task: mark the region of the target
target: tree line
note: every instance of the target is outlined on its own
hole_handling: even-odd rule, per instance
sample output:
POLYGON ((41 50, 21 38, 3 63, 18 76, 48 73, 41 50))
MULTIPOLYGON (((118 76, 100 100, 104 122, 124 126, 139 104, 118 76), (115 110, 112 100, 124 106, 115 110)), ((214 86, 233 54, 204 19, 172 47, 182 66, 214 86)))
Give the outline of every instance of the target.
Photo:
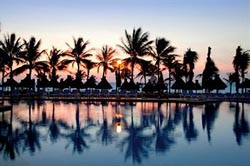
MULTIPOLYGON (((199 57, 198 53, 190 48, 185 53, 182 61, 178 60, 180 56, 174 53, 176 47, 172 46, 166 38, 162 37, 157 38, 154 40, 149 40, 149 32, 143 32, 141 28, 136 28, 130 33, 125 29, 125 37, 122 38, 121 43, 116 46, 127 54, 129 58, 123 58, 116 56, 117 50, 105 44, 100 51, 89 48, 89 41, 85 40, 81 37, 77 38, 73 38, 73 45, 66 43, 69 48, 65 51, 59 49, 54 47, 49 51, 43 50, 41 48, 41 39, 37 40, 34 36, 27 40, 23 40, 14 33, 5 35, 3 40, 0 40, 0 69, 2 73, 2 86, 6 77, 13 81, 13 77, 25 72, 28 72, 28 77, 30 80, 35 71, 37 77, 48 76, 51 81, 57 81, 60 75, 59 71, 68 71, 72 73, 69 69, 70 65, 76 66, 75 77, 76 80, 89 79, 91 70, 97 68, 98 73, 102 67, 102 79, 106 76, 108 71, 118 73, 125 79, 128 79, 133 82, 135 78, 139 78, 143 79, 145 84, 148 76, 156 75, 159 81, 163 70, 168 70, 169 75, 165 81, 168 80, 168 90, 170 90, 171 80, 183 79, 184 77, 185 82, 193 82, 195 63, 198 61, 199 57), (136 67, 139 71, 135 77, 135 68, 136 67), (122 64, 117 64, 118 60, 122 60, 122 64), (48 56, 45 59, 41 56, 48 56), (13 67, 17 64, 16 68, 13 67)), ((225 79, 231 84, 236 82, 236 90, 238 93, 239 85, 245 81, 245 75, 250 63, 250 57, 249 50, 245 51, 239 46, 238 46, 232 63, 234 67, 234 71, 228 74, 228 79, 225 79)), ((206 85, 211 80, 215 79, 218 75, 219 69, 211 58, 211 47, 208 48, 207 60, 204 71, 200 75, 202 78, 202 85, 206 90, 206 85)), ((11 91, 13 88, 11 84, 11 91)))

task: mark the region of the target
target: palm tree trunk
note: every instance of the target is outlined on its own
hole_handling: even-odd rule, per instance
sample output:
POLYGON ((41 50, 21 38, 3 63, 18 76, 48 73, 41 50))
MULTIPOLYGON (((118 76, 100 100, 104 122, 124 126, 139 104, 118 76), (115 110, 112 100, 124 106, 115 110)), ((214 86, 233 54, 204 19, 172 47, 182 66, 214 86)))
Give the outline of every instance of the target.
POLYGON ((157 71, 158 69, 157 78, 158 82, 159 80, 160 75, 159 77, 160 74, 160 60, 158 60, 157 65, 157 71))
POLYGON ((104 78, 104 76, 106 68, 104 67, 103 66, 103 71, 102 78, 104 78))
POLYGON ((51 80, 53 88, 52 86, 52 90, 54 94, 55 84, 57 79, 56 78, 56 68, 54 67, 53 66, 52 71, 51 80))
POLYGON ((4 74, 5 72, 3 68, 2 73, 2 91, 4 91, 4 76, 5 78, 4 74))
MULTIPOLYGON (((10 72, 10 80, 14 79, 13 78, 13 70, 12 65, 11 63, 10 72)), ((12 94, 13 86, 12 82, 10 86, 10 91, 11 93, 12 94)), ((11 95, 11 96, 12 96, 12 95, 11 95)))
POLYGON ((236 80, 237 78, 236 83, 236 93, 240 92, 239 91, 239 77, 238 68, 237 65, 235 70, 236 76, 236 80))
POLYGON ((134 62, 132 62, 132 66, 130 67, 132 67, 131 76, 131 80, 133 80, 134 76, 134 62))
POLYGON ((144 79, 144 85, 146 85, 146 76, 145 71, 143 75, 144 79))
MULTIPOLYGON (((29 72, 29 80, 31 81, 32 68, 30 65, 29 72)), ((31 90, 32 86, 33 85, 29 85, 29 90, 31 90)))
POLYGON ((88 68, 87 73, 87 81, 89 78, 90 70, 88 68))
POLYGON ((168 92, 170 94, 171 81, 171 74, 169 69, 169 79, 168 92))
MULTIPOLYGON (((242 84, 245 80, 245 74, 243 70, 241 74, 242 78, 242 84)), ((246 92, 245 91, 245 88, 243 86, 242 88, 242 93, 246 92)))
POLYGON ((76 79, 81 79, 77 77, 81 76, 80 75, 80 63, 77 63, 77 72, 76 79))
POLYGON ((230 84, 230 94, 232 94, 232 83, 230 82, 229 86, 230 84))
POLYGON ((189 81, 192 81, 194 76, 193 68, 190 68, 189 81))

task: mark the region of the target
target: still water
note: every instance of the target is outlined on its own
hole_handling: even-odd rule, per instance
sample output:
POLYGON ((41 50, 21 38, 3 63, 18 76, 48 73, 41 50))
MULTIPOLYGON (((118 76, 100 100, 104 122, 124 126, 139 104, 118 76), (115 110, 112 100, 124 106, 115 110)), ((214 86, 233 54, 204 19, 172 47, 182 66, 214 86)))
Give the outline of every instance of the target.
POLYGON ((207 105, 197 105, 174 103, 151 103, 147 102, 137 103, 92 103, 82 102, 20 101, 13 104, 13 111, 6 112, 0 116, 1 125, 0 130, 0 165, 96 165, 190 165, 239 165, 249 165, 250 161, 250 128, 249 124, 250 116, 250 104, 234 103, 215 103, 207 105))

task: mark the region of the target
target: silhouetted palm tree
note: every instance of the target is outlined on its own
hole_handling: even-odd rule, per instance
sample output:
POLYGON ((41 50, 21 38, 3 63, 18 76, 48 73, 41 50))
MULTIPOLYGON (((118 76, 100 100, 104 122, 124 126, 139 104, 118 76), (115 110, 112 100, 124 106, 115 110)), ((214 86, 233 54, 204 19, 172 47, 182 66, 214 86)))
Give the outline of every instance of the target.
POLYGON ((184 65, 177 60, 176 59, 172 65, 173 66, 172 70, 170 74, 174 77, 175 80, 180 79, 182 79, 182 77, 186 76, 186 71, 184 69, 184 65))
POLYGON ((87 71, 87 76, 86 80, 88 80, 90 75, 90 70, 96 67, 97 65, 97 63, 87 59, 85 59, 84 64, 85 62, 85 67, 87 71))
POLYGON ((164 58, 163 61, 163 65, 167 67, 168 69, 169 76, 168 79, 169 83, 168 84, 169 88, 168 86, 168 93, 170 93, 171 83, 171 75, 175 74, 174 73, 174 71, 178 71, 174 69, 180 69, 179 66, 180 68, 179 64, 180 64, 176 59, 177 56, 179 56, 174 54, 170 54, 164 58))
POLYGON ((206 89, 210 89, 207 87, 211 86, 209 85, 211 80, 214 78, 215 78, 216 75, 218 75, 218 71, 219 71, 214 62, 211 58, 210 56, 211 54, 211 47, 208 47, 207 61, 205 67, 205 68, 202 75, 202 86, 206 89))
POLYGON ((2 91, 4 88, 4 79, 8 70, 9 70, 9 68, 7 64, 8 62, 8 57, 6 57, 6 55, 2 50, 0 47, 0 71, 2 74, 2 80, 1 78, 2 86, 2 91))
POLYGON ((230 95, 232 92, 232 84, 237 81, 238 77, 237 79, 237 74, 235 73, 227 73, 228 78, 224 78, 224 80, 228 82, 230 86, 230 95))
POLYGON ((139 72, 136 77, 140 77, 140 75, 143 79, 144 77, 144 83, 146 86, 147 81, 146 78, 147 76, 151 76, 154 75, 155 69, 156 68, 152 63, 151 65, 151 61, 143 60, 145 59, 140 59, 139 61, 138 59, 138 63, 139 65, 140 63, 139 72))
POLYGON ((198 56, 197 52, 193 51, 191 51, 191 48, 189 48, 184 55, 183 63, 185 70, 186 72, 187 70, 188 76, 189 79, 187 80, 191 82, 193 81, 194 73, 193 71, 195 66, 195 62, 199 61, 198 60, 198 56))
MULTIPOLYGON (((48 63, 50 70, 50 75, 51 81, 55 83, 59 77, 57 73, 58 69, 60 71, 62 71, 66 69, 69 62, 67 59, 62 59, 60 58, 66 55, 62 52, 63 51, 56 49, 54 46, 48 55, 48 63)), ((53 92, 54 90, 54 85, 53 87, 53 92)))
POLYGON ((246 81, 245 80, 245 72, 248 68, 250 63, 250 54, 246 51, 242 53, 242 49, 239 45, 236 50, 236 54, 234 58, 233 63, 236 75, 238 78, 236 84, 236 90, 238 94, 239 82, 239 73, 240 73, 242 78, 242 82, 246 81))
POLYGON ((84 67, 85 69, 85 59, 88 57, 92 56, 92 54, 88 52, 90 52, 90 50, 87 50, 87 47, 89 43, 88 41, 84 41, 83 38, 79 37, 77 40, 74 38, 73 37, 74 42, 74 46, 72 47, 67 43, 68 47, 69 45, 70 50, 65 53, 72 59, 69 59, 65 62, 68 63, 72 63, 72 65, 76 64, 77 68, 76 76, 76 80, 81 80, 83 74, 82 71, 81 67, 84 67))
POLYGON ((128 34, 127 30, 125 30, 125 42, 124 40, 120 41, 122 42, 122 45, 117 45, 126 53, 130 56, 130 57, 126 59, 129 63, 131 66, 131 78, 133 81, 134 73, 134 68, 137 63, 137 61, 139 58, 149 54, 149 51, 150 45, 152 42, 153 41, 149 41, 148 38, 149 37, 148 33, 142 33, 142 29, 140 28, 136 29, 133 29, 133 30, 132 34, 128 34))
POLYGON ((22 58, 24 63, 23 65, 17 68, 13 71, 15 75, 22 73, 27 70, 29 71, 28 76, 29 80, 31 80, 32 72, 33 69, 37 69, 38 70, 42 69, 44 70, 48 70, 48 66, 46 63, 46 61, 38 61, 42 54, 45 53, 45 50, 40 51, 41 41, 42 40, 36 41, 35 37, 31 37, 29 41, 24 40, 24 47, 25 45, 24 52, 23 50, 20 54, 20 58, 22 58))
MULTIPOLYGON (((22 45, 20 41, 20 38, 17 38, 15 34, 13 33, 10 35, 8 34, 5 36, 3 41, 0 41, 0 45, 1 55, 5 57, 5 62, 10 70, 9 76, 12 81, 13 79, 13 65, 16 61, 17 64, 22 61, 21 60, 19 57, 20 51, 21 53, 22 45)), ((10 85, 12 92, 13 86, 14 85, 10 85)))
POLYGON ((102 77, 103 79, 105 75, 106 77, 107 71, 108 70, 113 71, 113 68, 111 66, 112 59, 114 55, 115 51, 116 52, 113 48, 106 45, 104 46, 103 46, 100 54, 97 54, 97 60, 99 61, 97 70, 99 73, 99 70, 102 65, 103 68, 103 72, 102 77))
POLYGON ((161 70, 160 69, 160 65, 166 58, 167 60, 169 56, 176 56, 174 55, 170 55, 175 51, 173 50, 177 49, 169 44, 171 43, 164 38, 157 38, 155 41, 155 47, 150 49, 150 53, 156 61, 157 72, 158 80, 160 75, 159 75, 161 70))

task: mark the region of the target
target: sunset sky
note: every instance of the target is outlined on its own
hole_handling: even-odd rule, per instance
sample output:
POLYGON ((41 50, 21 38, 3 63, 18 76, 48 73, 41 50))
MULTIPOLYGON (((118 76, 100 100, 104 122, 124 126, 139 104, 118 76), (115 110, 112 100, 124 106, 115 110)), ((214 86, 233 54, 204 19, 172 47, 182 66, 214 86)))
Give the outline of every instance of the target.
MULTIPOLYGON (((164 37, 172 42, 170 43, 177 48, 176 53, 183 55, 187 48, 197 51, 200 57, 195 70, 197 74, 201 73, 204 68, 206 55, 208 46, 212 47, 212 57, 222 73, 233 71, 232 62, 235 50, 239 44, 245 51, 250 49, 250 0, 150 0, 74 0, 70 1, 52 0, 33 1, 31 0, 0 0, 0 13, 1 31, 0 38, 2 39, 4 34, 14 32, 19 36, 27 40, 32 36, 38 38, 42 38, 42 47, 49 50, 54 46, 63 50, 67 49, 66 42, 72 44, 72 36, 76 37, 82 37, 86 40, 90 41, 90 47, 99 48, 105 44, 116 47, 124 36, 124 30, 126 29, 131 33, 133 28, 142 27, 144 32, 149 32, 151 40, 157 37, 164 37)), ((120 56, 124 56, 123 51, 120 56)))

